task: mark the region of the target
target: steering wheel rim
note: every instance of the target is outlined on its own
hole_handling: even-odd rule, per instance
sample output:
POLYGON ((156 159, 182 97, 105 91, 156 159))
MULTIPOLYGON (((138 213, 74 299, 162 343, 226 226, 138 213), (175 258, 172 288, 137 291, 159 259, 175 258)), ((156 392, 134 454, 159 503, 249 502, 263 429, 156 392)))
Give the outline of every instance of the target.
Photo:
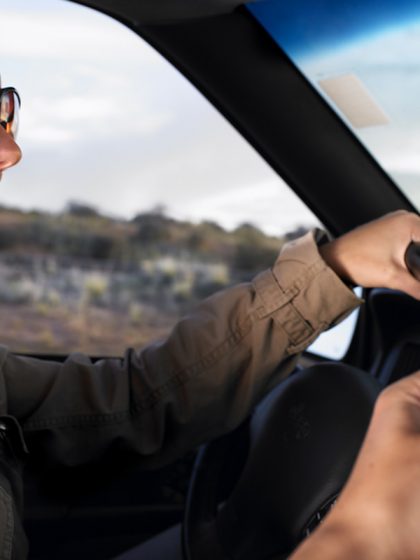
POLYGON ((232 433, 204 446, 197 457, 188 494, 183 527, 183 548, 185 560, 235 559, 236 560, 264 559, 274 554, 287 556, 307 533, 312 530, 327 511, 347 479, 364 437, 376 399, 381 389, 379 382, 366 372, 343 364, 325 363, 297 372, 270 392, 254 412, 248 422, 232 433), (238 479, 222 507, 217 503, 220 481, 224 470, 238 448, 238 440, 242 441, 243 463, 238 479), (311 476, 307 476, 309 465, 311 476))

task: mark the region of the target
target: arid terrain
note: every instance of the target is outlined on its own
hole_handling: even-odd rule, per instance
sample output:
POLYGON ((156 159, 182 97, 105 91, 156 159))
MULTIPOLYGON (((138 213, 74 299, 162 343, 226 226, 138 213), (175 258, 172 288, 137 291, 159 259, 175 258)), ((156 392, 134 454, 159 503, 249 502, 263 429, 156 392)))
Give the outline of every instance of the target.
POLYGON ((46 354, 67 354, 75 350, 95 355, 121 355, 127 347, 139 347, 166 334, 177 319, 203 298, 234 283, 248 280, 257 272, 271 265, 285 239, 267 236, 252 224, 244 224, 230 233, 211 221, 195 224, 174 220, 158 210, 140 214, 130 221, 112 219, 83 204, 70 203, 62 213, 23 212, 15 209, 0 208, 0 343, 16 351, 46 354))

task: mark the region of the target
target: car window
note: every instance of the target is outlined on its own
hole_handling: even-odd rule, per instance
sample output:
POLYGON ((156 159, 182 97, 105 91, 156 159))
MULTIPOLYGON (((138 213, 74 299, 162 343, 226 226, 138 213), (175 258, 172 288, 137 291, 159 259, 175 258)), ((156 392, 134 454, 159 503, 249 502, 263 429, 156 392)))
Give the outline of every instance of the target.
POLYGON ((420 210, 420 110, 418 99, 420 72, 420 3, 415 0, 402 0, 398 2, 391 0, 358 0, 354 2, 339 2, 327 0, 321 3, 312 3, 306 0, 284 3, 271 0, 249 4, 249 9, 284 50, 317 90, 393 179, 416 208, 420 210))
POLYGON ((2 19, 1 47, 3 85, 16 85, 22 97, 21 125, 19 139, 25 156, 21 164, 6 173, 0 189, 0 340, 16 351, 53 354, 83 351, 93 355, 120 355, 128 345, 138 347, 168 333, 173 324, 197 302, 217 290, 252 277, 256 272, 271 265, 282 243, 320 224, 316 218, 264 161, 188 81, 134 33, 108 17, 70 2, 16 0, 12 3, 0 0, 2 19))

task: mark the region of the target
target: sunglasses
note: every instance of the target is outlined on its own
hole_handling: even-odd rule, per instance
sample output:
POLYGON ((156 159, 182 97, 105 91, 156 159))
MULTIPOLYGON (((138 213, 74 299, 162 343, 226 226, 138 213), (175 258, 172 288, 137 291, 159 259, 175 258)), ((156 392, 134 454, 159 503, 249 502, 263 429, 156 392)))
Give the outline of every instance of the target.
POLYGON ((15 139, 17 135, 19 123, 19 112, 21 101, 18 92, 12 87, 5 88, 0 88, 0 124, 6 131, 9 134, 15 139))

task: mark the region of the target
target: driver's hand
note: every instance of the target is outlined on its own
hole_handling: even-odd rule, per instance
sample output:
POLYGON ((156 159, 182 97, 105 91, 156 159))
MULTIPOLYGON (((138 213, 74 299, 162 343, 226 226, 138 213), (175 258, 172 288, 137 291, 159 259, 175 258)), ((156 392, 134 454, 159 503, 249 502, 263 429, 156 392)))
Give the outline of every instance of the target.
POLYGON ((350 478, 337 503, 322 525, 299 548, 291 558, 295 560, 355 560, 418 560, 420 556, 420 371, 390 386, 381 394, 376 404, 368 432, 350 478))
POLYGON ((397 211, 360 227, 321 247, 320 252, 327 264, 341 277, 345 280, 364 287, 382 287, 400 290, 420 300, 420 284, 407 270, 404 258, 407 247, 413 241, 420 242, 420 217, 416 214, 403 211, 397 211))

